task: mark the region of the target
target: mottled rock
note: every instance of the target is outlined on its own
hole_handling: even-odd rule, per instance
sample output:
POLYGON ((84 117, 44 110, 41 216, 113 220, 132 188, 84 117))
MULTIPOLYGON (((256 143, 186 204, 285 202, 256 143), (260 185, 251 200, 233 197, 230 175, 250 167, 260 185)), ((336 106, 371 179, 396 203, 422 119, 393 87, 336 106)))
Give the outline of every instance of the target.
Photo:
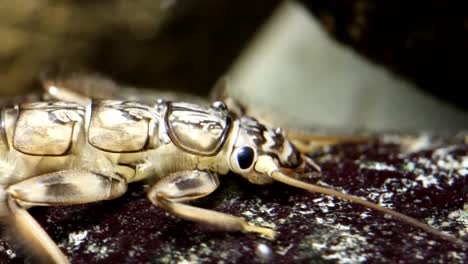
MULTIPOLYGON (((29 211, 47 231, 74 263, 145 263, 232 262, 331 263, 408 263, 465 263, 468 252, 459 247, 392 218, 339 199, 312 193, 277 183, 270 186, 254 186, 232 173, 221 178, 221 187, 212 195, 196 202, 199 206, 244 217, 252 223, 273 228, 280 233, 276 241, 269 241, 253 234, 214 232, 205 227, 177 218, 150 204, 144 196, 144 184, 133 184, 126 195, 115 200, 78 206, 34 208, 29 211)), ((466 177, 468 173, 468 146, 465 135, 454 137, 432 137, 424 135, 416 137, 384 136, 376 142, 342 144, 322 149, 310 154, 324 169, 319 183, 350 194, 354 194, 411 216, 451 235, 467 240, 468 216, 466 210, 466 177)), ((2 242, 0 246, 0 263, 22 263, 21 257, 2 242)))

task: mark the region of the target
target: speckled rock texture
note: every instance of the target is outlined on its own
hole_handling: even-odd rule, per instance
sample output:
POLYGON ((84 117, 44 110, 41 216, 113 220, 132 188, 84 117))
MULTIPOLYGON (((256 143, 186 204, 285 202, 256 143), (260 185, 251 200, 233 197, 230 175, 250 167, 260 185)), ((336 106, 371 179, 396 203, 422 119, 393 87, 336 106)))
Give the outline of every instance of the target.
MULTIPOLYGON (((257 186, 250 184, 238 176, 231 174, 221 178, 221 187, 212 195, 196 202, 199 206, 244 217, 252 223, 273 228, 280 233, 276 241, 269 241, 253 234, 214 232, 200 225, 179 219, 150 204, 144 196, 144 184, 133 184, 126 195, 115 200, 79 206, 33 208, 29 211, 47 231, 74 263, 264 263, 268 262, 285 263, 466 263, 468 251, 392 218, 336 198, 311 193, 278 183, 268 186, 257 186)), ((323 174, 317 183, 359 196, 411 216, 451 235, 468 240, 468 215, 466 207, 466 177, 468 173, 468 135, 460 135, 451 137, 386 135, 381 137, 378 141, 342 144, 321 149, 310 154, 322 167, 323 174)), ((23 263, 23 258, 5 243, 0 242, 0 263, 23 263)), ((318 179, 306 178, 312 182, 318 179)))

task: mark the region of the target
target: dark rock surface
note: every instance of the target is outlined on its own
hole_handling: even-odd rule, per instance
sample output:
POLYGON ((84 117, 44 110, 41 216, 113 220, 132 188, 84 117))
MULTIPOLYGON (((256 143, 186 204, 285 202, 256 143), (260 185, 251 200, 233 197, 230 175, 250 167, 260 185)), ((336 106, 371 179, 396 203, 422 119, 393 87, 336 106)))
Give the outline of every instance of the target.
MULTIPOLYGON (((368 209, 333 198, 304 191, 277 183, 270 186, 254 186, 234 174, 221 177, 221 186, 213 195, 196 202, 199 206, 240 216, 252 223, 273 228, 280 233, 276 241, 269 241, 252 234, 213 232, 204 227, 174 217, 153 206, 145 199, 143 184, 133 184, 126 195, 115 200, 80 206, 34 208, 29 211, 38 220, 74 263, 185 263, 204 262, 245 263, 249 262, 316 263, 466 263, 468 251, 394 219, 368 209)), ((385 136, 377 142, 339 145, 325 148, 310 154, 323 168, 323 178, 318 183, 360 196, 416 218, 444 232, 467 240, 468 215, 464 206, 466 202, 466 177, 468 173, 468 147, 466 135, 451 138, 422 136, 417 137, 385 136)), ((23 263, 23 259, 5 243, 0 242, 0 263, 23 263)))

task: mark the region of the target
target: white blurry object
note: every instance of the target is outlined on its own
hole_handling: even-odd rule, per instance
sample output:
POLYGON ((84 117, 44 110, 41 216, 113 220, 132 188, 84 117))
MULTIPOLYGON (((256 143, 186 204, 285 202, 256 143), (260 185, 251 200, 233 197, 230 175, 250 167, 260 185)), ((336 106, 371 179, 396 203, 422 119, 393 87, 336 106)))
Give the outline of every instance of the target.
POLYGON ((333 40, 325 31, 314 17, 301 5, 292 1, 287 1, 282 4, 227 74, 231 80, 229 93, 258 109, 260 113, 279 113, 282 118, 280 124, 306 128, 343 128, 347 130, 402 131, 428 130, 441 132, 458 130, 468 128, 468 113, 419 90, 411 83, 392 73, 383 67, 370 62, 359 55, 349 48, 333 40))

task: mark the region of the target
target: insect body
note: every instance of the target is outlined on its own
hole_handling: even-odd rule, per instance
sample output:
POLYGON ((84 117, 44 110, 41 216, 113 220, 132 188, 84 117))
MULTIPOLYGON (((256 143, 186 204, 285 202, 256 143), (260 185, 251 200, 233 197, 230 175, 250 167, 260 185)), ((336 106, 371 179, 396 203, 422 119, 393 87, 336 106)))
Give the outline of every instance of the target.
MULTIPOLYGON (((298 151, 281 136, 270 131, 272 138, 265 138, 264 132, 265 128, 253 119, 245 118, 233 121, 224 105, 218 102, 207 108, 185 103, 172 103, 159 100, 154 106, 122 101, 102 101, 93 103, 86 108, 73 103, 59 101, 26 103, 2 111, 2 133, 1 148, 2 164, 5 207, 1 213, 8 217, 14 217, 13 222, 23 221, 22 208, 38 205, 59 205, 84 203, 115 198, 126 192, 128 182, 149 179, 156 183, 148 194, 153 203, 187 219, 203 222, 229 230, 253 231, 273 239, 275 231, 265 228, 252 226, 239 218, 182 204, 178 201, 194 199, 208 194, 218 187, 218 174, 226 174, 230 169, 242 174, 253 182, 262 183, 272 180, 254 172, 254 162, 264 151, 253 147, 263 144, 265 149, 283 158, 286 165, 296 166, 299 161, 298 151)), ((57 263, 65 261, 58 250, 48 245, 48 253, 57 263)), ((37 237, 37 244, 47 244, 43 237, 37 237)), ((24 230, 29 237, 37 232, 24 230)))
POLYGON ((28 213, 26 209, 32 206, 44 206, 78 204, 112 199, 126 193, 128 183, 147 179, 152 185, 147 196, 152 203, 180 217, 229 231, 255 232, 272 240, 276 234, 272 229, 252 225, 238 217, 182 203, 205 196, 216 190, 219 184, 218 176, 233 171, 255 184, 265 184, 278 181, 303 189, 335 196, 363 205, 393 216, 442 238, 463 244, 465 242, 447 236, 416 220, 359 198, 295 179, 297 173, 320 171, 319 167, 287 140, 283 132, 265 126, 250 116, 238 116, 230 112, 222 102, 215 102, 209 108, 188 103, 156 101, 152 105, 128 101, 102 100, 93 102, 85 106, 71 102, 53 101, 25 103, 2 109, 0 137, 1 194, 0 215, 17 229, 21 236, 29 238, 32 247, 41 259, 58 263, 68 263, 67 259, 53 241, 28 213))

